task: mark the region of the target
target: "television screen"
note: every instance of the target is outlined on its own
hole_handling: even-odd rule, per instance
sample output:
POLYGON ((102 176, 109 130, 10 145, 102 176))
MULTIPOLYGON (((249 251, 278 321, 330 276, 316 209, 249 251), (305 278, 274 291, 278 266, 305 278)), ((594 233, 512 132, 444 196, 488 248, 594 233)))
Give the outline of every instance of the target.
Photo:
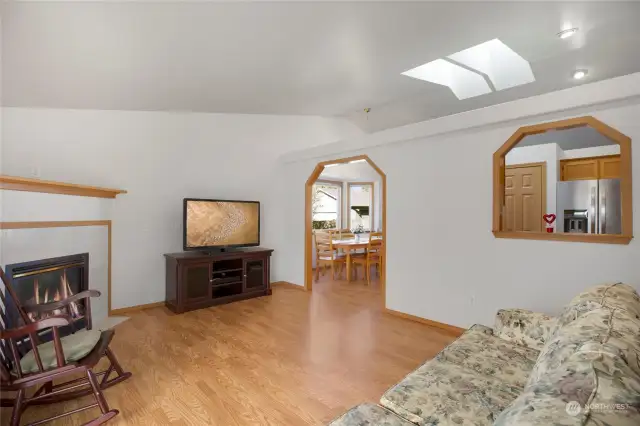
POLYGON ((215 247, 244 246, 258 246, 260 242, 260 203, 255 201, 208 200, 201 199, 184 199, 184 250, 191 250, 215 247))

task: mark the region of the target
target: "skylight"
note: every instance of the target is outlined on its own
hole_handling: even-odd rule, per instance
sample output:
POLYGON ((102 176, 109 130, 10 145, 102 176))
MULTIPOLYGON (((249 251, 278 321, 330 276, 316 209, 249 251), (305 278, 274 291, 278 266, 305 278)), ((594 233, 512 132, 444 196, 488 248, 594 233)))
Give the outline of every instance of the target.
POLYGON ((535 78, 528 62, 497 38, 442 58, 438 59, 402 73, 403 75, 449 87, 458 99, 465 99, 533 82, 535 78))
POLYGON ((449 59, 485 74, 490 79, 496 90, 501 90, 533 82, 535 79, 529 63, 514 51, 498 39, 494 39, 448 56, 449 59))
POLYGON ((438 59, 402 73, 407 76, 441 85, 448 86, 459 99, 465 99, 489 93, 492 91, 488 84, 482 76, 474 72, 454 64, 443 59, 438 59))

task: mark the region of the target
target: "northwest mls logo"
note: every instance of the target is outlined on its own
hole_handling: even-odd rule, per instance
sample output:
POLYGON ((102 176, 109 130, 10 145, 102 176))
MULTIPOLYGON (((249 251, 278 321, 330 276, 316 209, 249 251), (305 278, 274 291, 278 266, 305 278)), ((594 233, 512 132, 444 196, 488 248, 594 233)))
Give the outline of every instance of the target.
POLYGON ((572 416, 576 416, 581 413, 582 408, 579 402, 575 401, 571 401, 566 404, 566 405, 565 409, 567 413, 568 414, 572 416))

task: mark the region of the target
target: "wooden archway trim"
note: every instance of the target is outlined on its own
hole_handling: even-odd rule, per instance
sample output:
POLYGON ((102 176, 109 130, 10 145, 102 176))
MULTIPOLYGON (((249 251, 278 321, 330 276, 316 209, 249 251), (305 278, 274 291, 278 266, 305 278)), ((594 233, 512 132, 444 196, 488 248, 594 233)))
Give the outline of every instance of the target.
POLYGON ((624 134, 591 116, 585 116, 521 127, 493 154, 493 201, 492 232, 498 238, 508 238, 584 242, 599 243, 628 244, 633 237, 632 180, 631 149, 631 139, 624 134), (591 127, 604 136, 620 144, 621 173, 622 235, 571 234, 555 233, 506 232, 501 230, 501 211, 504 196, 505 176, 505 155, 520 142, 524 137, 552 130, 563 130, 586 126, 591 127))
POLYGON ((382 188, 382 202, 381 206, 382 216, 382 230, 385 247, 381 271, 381 287, 383 304, 383 308, 386 307, 386 243, 387 239, 386 212, 387 193, 386 174, 366 155, 355 156, 320 162, 316 166, 306 182, 305 189, 305 289, 311 292, 313 284, 312 263, 312 187, 319 177, 327 164, 340 164, 347 163, 358 160, 366 160, 369 165, 380 175, 382 188))

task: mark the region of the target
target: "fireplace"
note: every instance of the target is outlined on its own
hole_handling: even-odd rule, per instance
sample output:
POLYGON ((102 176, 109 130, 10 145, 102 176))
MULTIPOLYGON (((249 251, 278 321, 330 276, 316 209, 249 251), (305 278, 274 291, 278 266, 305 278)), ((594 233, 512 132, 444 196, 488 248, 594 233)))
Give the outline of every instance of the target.
MULTIPOLYGON (((7 265, 6 272, 13 284, 14 291, 21 305, 42 304, 61 300, 88 289, 88 275, 89 253, 74 255, 7 265)), ((27 312, 30 320, 35 321, 55 315, 68 315, 73 320, 73 326, 64 327, 60 329, 62 336, 89 326, 90 308, 86 300, 78 300, 61 309, 40 314, 27 312)), ((10 328, 20 326, 23 322, 14 302, 10 297, 7 301, 7 320, 10 328)), ((42 336, 42 341, 48 341, 47 336, 42 336)))

